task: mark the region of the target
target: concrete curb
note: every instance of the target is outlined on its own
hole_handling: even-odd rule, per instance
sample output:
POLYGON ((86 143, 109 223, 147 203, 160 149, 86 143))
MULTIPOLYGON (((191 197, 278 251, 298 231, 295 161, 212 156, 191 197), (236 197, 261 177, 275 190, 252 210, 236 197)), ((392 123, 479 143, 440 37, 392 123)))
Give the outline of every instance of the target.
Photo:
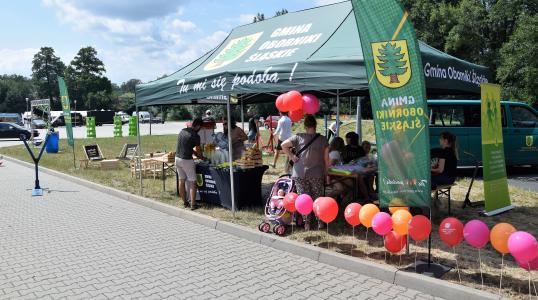
MULTIPOLYGON (((271 234, 266 234, 243 226, 220 220, 154 200, 125 192, 46 168, 40 166, 40 171, 95 190, 112 195, 121 199, 140 205, 214 229, 241 238, 323 263, 377 279, 409 288, 435 296, 447 299, 500 299, 497 295, 418 274, 401 271, 389 265, 383 265, 316 247, 271 234)), ((4 155, 5 160, 34 169, 33 164, 4 155)))

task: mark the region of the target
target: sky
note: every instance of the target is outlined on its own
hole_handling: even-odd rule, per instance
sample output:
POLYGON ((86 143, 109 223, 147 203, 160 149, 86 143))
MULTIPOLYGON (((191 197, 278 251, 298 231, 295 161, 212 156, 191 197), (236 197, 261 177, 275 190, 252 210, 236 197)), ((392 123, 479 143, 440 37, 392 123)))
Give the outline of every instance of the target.
POLYGON ((264 13, 266 18, 273 16, 275 12, 285 8, 290 12, 342 1, 337 0, 145 0, 25 0, 23 1, 1 1, 0 15, 0 74, 15 74, 31 76, 31 63, 34 55, 44 46, 52 47, 64 63, 68 65, 81 47, 92 46, 97 50, 98 56, 105 64, 106 76, 114 83, 120 84, 132 78, 138 78, 145 82, 153 80, 165 74, 170 74, 197 58, 222 42, 234 27, 252 22, 253 18, 258 12, 264 13))

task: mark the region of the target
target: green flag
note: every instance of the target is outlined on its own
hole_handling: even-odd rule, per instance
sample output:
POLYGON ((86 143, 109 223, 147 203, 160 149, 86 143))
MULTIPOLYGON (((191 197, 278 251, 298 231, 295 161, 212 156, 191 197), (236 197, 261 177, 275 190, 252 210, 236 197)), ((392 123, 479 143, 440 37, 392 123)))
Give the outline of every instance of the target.
POLYGON ((481 84, 481 127, 484 186, 485 213, 490 216, 512 209, 508 189, 504 151, 500 101, 501 93, 501 86, 493 84, 481 84))
POLYGON ((412 26, 408 19, 408 14, 396 0, 351 0, 358 27, 368 79, 368 85, 373 111, 378 154, 380 202, 381 206, 414 206, 427 207, 431 206, 430 159, 427 108, 424 78, 418 43, 412 26))
POLYGON ((62 77, 58 77, 58 81, 59 85, 61 102, 63 113, 66 128, 66 132, 68 140, 68 144, 72 147, 74 146, 73 134, 71 118, 70 102, 66 85, 64 80, 62 77))

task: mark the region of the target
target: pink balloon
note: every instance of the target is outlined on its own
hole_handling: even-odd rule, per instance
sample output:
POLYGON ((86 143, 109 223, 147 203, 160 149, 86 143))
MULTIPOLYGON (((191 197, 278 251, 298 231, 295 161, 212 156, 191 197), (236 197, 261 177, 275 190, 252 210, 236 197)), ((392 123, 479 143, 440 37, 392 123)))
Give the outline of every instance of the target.
POLYGON ((307 114, 314 114, 318 112, 320 107, 320 104, 318 99, 315 95, 309 94, 305 94, 302 96, 303 102, 303 112, 307 114))
POLYGON ((519 266, 524 269, 528 271, 533 271, 538 269, 538 257, 534 259, 534 260, 527 263, 526 263, 516 260, 519 266))
POLYGON ((311 197, 306 194, 302 194, 297 197, 297 198, 295 202, 295 206, 297 211, 302 215, 307 215, 311 213, 312 211, 313 205, 313 201, 311 197))
POLYGON ((475 248, 479 249, 484 247, 489 241, 489 236, 490 234, 488 226, 483 222, 479 220, 471 220, 465 224, 463 231, 464 235, 464 238, 468 244, 475 248))
POLYGON ((538 243, 534 236, 526 232, 522 231, 516 231, 509 236, 508 243, 508 247, 513 257, 517 260, 523 263, 526 263, 532 261, 538 257, 538 243))
POLYGON ((387 213, 383 212, 378 212, 374 217, 372 221, 372 227, 375 232, 380 235, 383 236, 390 232, 392 229, 392 220, 391 216, 387 213))

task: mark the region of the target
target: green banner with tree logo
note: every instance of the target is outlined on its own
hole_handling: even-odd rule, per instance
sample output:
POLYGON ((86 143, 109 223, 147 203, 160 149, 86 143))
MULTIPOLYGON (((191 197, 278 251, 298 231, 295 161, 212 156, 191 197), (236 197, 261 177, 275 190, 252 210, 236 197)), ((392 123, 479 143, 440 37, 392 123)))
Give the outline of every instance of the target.
POLYGON ((73 133, 71 117, 70 102, 66 85, 63 77, 58 77, 58 81, 60 92, 61 103, 63 112, 64 119, 68 141, 68 144, 72 147, 74 146, 73 133))
POLYGON ((379 193, 381 206, 408 206, 431 207, 431 184, 428 122, 425 83, 418 43, 412 26, 408 19, 408 14, 396 0, 351 0, 359 32, 367 74, 369 81, 368 85, 373 110, 379 165, 379 193))
POLYGON ((485 211, 486 215, 490 216, 512 209, 511 203, 508 191, 503 139, 500 98, 501 98, 501 86, 493 84, 481 84, 481 124, 482 146, 483 169, 484 183, 485 211))

